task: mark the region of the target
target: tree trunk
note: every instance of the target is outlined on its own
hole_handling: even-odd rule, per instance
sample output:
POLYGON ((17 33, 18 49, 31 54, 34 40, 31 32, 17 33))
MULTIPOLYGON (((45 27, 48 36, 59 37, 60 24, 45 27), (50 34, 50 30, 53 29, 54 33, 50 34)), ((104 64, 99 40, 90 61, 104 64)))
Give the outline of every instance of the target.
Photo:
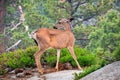
POLYGON ((0 0, 0 53, 4 53, 5 51, 5 36, 4 27, 5 29, 4 23, 5 9, 5 0, 0 0))

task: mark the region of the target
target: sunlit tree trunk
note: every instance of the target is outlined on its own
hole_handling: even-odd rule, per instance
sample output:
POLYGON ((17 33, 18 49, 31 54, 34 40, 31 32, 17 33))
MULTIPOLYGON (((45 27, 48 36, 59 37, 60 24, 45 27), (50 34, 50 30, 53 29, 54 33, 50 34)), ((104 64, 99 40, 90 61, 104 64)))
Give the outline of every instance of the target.
POLYGON ((5 36, 4 32, 5 34, 4 30, 5 26, 4 27, 4 23, 5 9, 5 0, 0 0, 0 53, 4 53, 5 51, 5 37, 4 34, 5 36))

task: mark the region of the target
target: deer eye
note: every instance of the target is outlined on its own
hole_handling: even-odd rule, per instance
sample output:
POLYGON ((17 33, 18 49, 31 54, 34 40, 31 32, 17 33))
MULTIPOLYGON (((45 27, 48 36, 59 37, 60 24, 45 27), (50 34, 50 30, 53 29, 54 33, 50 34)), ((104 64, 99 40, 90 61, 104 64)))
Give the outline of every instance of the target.
POLYGON ((57 22, 60 24, 61 24, 61 22, 57 22))

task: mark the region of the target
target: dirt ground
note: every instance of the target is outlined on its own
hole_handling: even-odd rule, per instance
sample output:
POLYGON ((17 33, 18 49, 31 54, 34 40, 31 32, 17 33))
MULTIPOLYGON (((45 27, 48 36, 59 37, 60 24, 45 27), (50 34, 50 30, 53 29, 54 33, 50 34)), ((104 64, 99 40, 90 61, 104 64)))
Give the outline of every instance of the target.
MULTIPOLYGON (((71 65, 70 63, 66 63, 64 64, 59 64, 59 70, 61 71, 56 72, 55 68, 51 68, 45 69, 44 74, 42 75, 38 72, 37 68, 18 68, 9 72, 8 73, 4 75, 0 75, 0 80, 56 80, 58 79, 54 79, 60 77, 61 74, 62 76, 61 77, 63 76, 63 78, 69 77, 67 78, 72 78, 74 76, 72 74, 76 72, 78 72, 78 70, 74 70, 74 69, 71 65), (65 76, 67 77, 64 77, 65 76)), ((71 79, 67 79, 69 80, 71 79)), ((61 78, 60 79, 61 80, 61 78)))

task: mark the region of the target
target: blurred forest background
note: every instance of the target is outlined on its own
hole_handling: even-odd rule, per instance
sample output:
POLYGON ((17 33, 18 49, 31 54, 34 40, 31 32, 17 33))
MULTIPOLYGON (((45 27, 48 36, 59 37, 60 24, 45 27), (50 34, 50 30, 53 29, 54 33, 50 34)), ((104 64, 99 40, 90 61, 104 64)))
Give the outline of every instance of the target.
MULTIPOLYGON (((85 73, 81 75, 76 75, 76 80, 97 69, 107 64, 117 60, 120 60, 120 0, 0 0, 0 55, 0 74, 6 73, 7 72, 6 67, 9 67, 15 69, 15 68, 26 67, 34 66, 35 60, 34 62, 34 58, 33 54, 39 49, 36 46, 36 45, 32 39, 31 40, 28 34, 29 34, 33 31, 42 27, 51 28, 55 25, 57 20, 61 18, 66 18, 73 17, 74 19, 72 22, 72 26, 73 26, 72 30, 76 38, 76 40, 75 53, 77 56, 79 62, 82 67, 86 68, 85 73), (3 53, 9 53, 7 54, 1 54, 3 53)), ((46 62, 53 67, 55 65, 56 61, 56 51, 54 50, 47 50, 45 55, 43 55, 42 59, 42 63, 46 62)), ((65 48, 61 52, 61 56, 60 62, 63 63, 69 62, 70 63, 75 67, 76 65, 74 61, 69 53, 65 48)))
MULTIPOLYGON (((81 47, 80 51, 75 49, 76 51, 81 52, 81 55, 91 53, 95 53, 100 59, 103 58, 106 60, 113 61, 113 57, 111 57, 112 52, 113 54, 114 52, 117 59, 118 60, 120 60, 120 55, 119 57, 120 49, 120 0, 0 0, 0 53, 3 53, 20 49, 25 49, 31 46, 35 46, 36 45, 33 40, 29 38, 28 34, 29 34, 33 31, 42 27, 51 28, 53 28, 54 25, 58 19, 62 18, 66 18, 73 17, 74 19, 72 22, 73 29, 72 30, 76 38, 76 45, 80 46, 81 47)), ((91 59, 86 62, 86 64, 92 61, 93 57, 93 56, 88 55, 85 59, 86 61, 90 57, 91 59)), ((49 62, 53 61, 53 57, 47 61, 49 62)), ((38 51, 33 47, 36 51, 32 51, 34 52, 38 51)), ((83 66, 85 65, 85 62, 83 62, 83 66)), ((78 61, 82 61, 81 59, 78 61)), ((52 53, 52 50, 51 52, 48 53, 52 53)), ((64 49, 63 52, 65 52, 64 49)), ((2 57, 1 60, 3 60, 2 57)), ((32 52, 31 48, 30 49, 32 52)), ((13 67, 12 63, 11 64, 13 67)), ((11 65, 6 65, 9 66, 11 65)))
POLYGON ((58 19, 65 17, 66 18, 70 17, 74 17, 76 19, 72 21, 73 31, 76 37, 76 44, 81 46, 81 47, 89 49, 91 51, 97 51, 102 50, 103 52, 108 51, 108 52, 112 52, 119 46, 120 42, 120 12, 119 14, 120 8, 120 1, 118 0, 29 0, 1 0, 0 3, 1 7, 0 8, 0 20, 1 18, 0 27, 0 53, 4 52, 18 49, 23 48, 34 45, 34 44, 33 40, 29 38, 28 33, 30 33, 35 30, 42 27, 52 28, 58 19))

